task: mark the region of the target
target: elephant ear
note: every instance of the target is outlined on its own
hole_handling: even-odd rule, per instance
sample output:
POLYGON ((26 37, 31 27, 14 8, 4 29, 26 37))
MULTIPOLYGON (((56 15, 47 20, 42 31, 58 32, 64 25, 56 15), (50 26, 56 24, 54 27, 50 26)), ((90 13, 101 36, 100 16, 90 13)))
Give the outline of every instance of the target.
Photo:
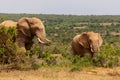
POLYGON ((85 48, 90 48, 90 46, 87 33, 86 32, 82 34, 81 35, 79 38, 79 44, 83 46, 85 48))
POLYGON ((31 34, 29 22, 29 18, 25 17, 23 18, 22 18, 18 21, 17 26, 18 31, 22 32, 25 36, 31 37, 31 34))

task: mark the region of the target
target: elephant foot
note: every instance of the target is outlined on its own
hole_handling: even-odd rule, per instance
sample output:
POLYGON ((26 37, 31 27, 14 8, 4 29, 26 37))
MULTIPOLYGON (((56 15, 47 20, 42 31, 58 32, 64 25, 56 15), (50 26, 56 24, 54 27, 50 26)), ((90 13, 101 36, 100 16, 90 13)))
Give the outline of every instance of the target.
POLYGON ((42 52, 41 50, 38 54, 38 58, 41 59, 39 58, 43 58, 42 52))

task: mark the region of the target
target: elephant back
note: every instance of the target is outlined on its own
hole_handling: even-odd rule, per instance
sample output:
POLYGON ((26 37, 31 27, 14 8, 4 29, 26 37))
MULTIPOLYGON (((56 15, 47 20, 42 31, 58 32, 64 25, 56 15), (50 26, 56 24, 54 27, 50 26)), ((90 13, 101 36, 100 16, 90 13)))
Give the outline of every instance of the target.
POLYGON ((16 27, 17 26, 17 22, 11 21, 13 20, 7 20, 3 21, 0 25, 1 26, 12 27, 16 27))

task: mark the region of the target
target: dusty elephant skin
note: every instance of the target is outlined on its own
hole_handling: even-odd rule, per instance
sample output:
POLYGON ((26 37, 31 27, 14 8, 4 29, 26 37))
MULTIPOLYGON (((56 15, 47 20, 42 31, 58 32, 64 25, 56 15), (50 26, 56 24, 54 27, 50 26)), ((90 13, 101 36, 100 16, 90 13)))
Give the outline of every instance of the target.
MULTIPOLYGON (((10 20, 6 20, 1 23, 0 24, 0 28, 5 27, 15 27, 16 29, 17 23, 17 22, 10 20)), ((14 43, 16 41, 16 37, 14 35, 13 40, 14 43)))
POLYGON ((17 26, 17 22, 15 22, 11 20, 7 20, 3 21, 0 25, 0 27, 4 26, 9 27, 16 27, 17 26))
POLYGON ((34 36, 36 36, 39 42, 40 48, 40 50, 38 58, 41 58, 42 56, 43 49, 45 44, 46 44, 50 41, 46 38, 46 35, 45 28, 41 20, 37 18, 33 17, 33 18, 24 17, 20 19, 19 18, 17 25, 18 35, 16 39, 18 46, 25 52, 27 51, 25 50, 30 50, 33 44, 33 41, 32 40, 34 36))
POLYGON ((85 32, 80 35, 77 35, 73 38, 72 43, 71 47, 72 45, 72 50, 74 54, 80 55, 81 57, 84 56, 85 53, 89 53, 91 55, 91 59, 93 57, 94 53, 98 51, 100 46, 101 46, 103 41, 99 33, 89 32, 85 32))

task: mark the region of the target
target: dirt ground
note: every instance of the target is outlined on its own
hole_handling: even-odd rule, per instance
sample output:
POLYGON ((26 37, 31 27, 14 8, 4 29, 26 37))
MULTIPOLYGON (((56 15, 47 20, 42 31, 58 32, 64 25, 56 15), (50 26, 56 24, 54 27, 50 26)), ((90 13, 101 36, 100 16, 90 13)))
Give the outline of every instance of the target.
POLYGON ((112 68, 88 68, 81 71, 77 71, 71 72, 69 68, 53 67, 45 67, 43 68, 38 69, 40 70, 36 70, 22 71, 17 70, 5 71, 1 71, 0 74, 0 80, 120 80, 120 67, 112 68))

